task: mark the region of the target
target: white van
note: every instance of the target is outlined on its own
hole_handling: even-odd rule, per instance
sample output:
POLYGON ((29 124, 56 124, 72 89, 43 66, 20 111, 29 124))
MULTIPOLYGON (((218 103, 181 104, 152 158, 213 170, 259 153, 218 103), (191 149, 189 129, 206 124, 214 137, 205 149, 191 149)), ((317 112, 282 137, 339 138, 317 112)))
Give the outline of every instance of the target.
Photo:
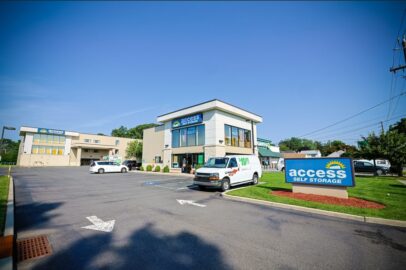
POLYGON ((209 187, 216 187, 220 188, 224 191, 228 190, 232 186, 248 183, 253 183, 254 185, 258 183, 258 179, 262 176, 262 169, 258 157, 254 155, 230 155, 230 156, 210 158, 204 166, 196 171, 194 180, 194 184, 200 188, 209 187))

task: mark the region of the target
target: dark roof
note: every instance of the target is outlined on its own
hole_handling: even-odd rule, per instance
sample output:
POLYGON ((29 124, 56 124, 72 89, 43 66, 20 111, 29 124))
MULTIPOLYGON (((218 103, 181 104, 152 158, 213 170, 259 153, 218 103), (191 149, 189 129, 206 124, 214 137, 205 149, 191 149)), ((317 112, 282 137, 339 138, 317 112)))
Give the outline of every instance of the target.
POLYGON ((235 107, 244 111, 255 115, 262 118, 263 117, 259 115, 251 112, 247 110, 241 108, 229 103, 223 101, 218 99, 214 99, 210 100, 203 102, 190 106, 183 108, 167 113, 157 116, 160 117, 173 113, 187 109, 201 105, 207 103, 215 101, 219 101, 231 106, 235 107))
POLYGON ((269 157, 280 158, 281 156, 281 154, 277 152, 274 152, 265 147, 258 147, 259 155, 263 157, 269 157))

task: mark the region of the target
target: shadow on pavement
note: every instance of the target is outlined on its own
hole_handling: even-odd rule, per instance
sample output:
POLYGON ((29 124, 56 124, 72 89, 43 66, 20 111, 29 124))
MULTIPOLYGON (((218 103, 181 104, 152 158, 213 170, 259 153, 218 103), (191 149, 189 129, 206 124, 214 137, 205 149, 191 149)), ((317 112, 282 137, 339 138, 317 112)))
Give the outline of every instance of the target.
POLYGON ((59 214, 53 214, 47 213, 59 207, 64 203, 58 202, 54 203, 37 203, 21 204, 17 204, 15 216, 17 221, 15 222, 17 231, 21 231, 30 228, 36 227, 49 221, 53 218, 59 216, 59 214))
POLYGON ((112 241, 113 234, 97 233, 96 235, 84 238, 74 243, 63 250, 55 253, 50 257, 37 264, 34 269, 87 269, 91 270, 100 269, 196 269, 232 269, 225 262, 220 250, 213 244, 207 242, 195 235, 184 231, 174 235, 167 234, 154 228, 153 224, 147 224, 140 229, 135 231, 128 239, 128 244, 121 246, 113 245, 112 241))

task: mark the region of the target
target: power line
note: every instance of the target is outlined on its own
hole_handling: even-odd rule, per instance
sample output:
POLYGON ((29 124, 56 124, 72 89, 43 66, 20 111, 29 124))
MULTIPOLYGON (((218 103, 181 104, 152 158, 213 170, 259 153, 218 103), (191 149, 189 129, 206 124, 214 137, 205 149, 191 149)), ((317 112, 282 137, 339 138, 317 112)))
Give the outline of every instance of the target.
POLYGON ((364 113, 382 105, 392 100, 397 97, 405 94, 406 92, 401 92, 400 94, 392 97, 387 100, 386 100, 371 107, 355 114, 344 119, 324 127, 308 133, 300 136, 298 137, 300 138, 313 134, 331 127, 337 125, 354 118, 364 113))
MULTIPOLYGON (((403 114, 384 121, 375 122, 376 123, 366 125, 361 127, 349 130, 334 134, 335 135, 334 136, 347 134, 367 128, 370 128, 368 127, 379 125, 383 122, 383 123, 391 121, 400 117, 402 117, 406 116, 405 114, 403 114)), ((314 139, 312 140, 322 139, 331 138, 332 135, 333 137, 333 134, 326 137, 326 136, 317 137, 314 139)))

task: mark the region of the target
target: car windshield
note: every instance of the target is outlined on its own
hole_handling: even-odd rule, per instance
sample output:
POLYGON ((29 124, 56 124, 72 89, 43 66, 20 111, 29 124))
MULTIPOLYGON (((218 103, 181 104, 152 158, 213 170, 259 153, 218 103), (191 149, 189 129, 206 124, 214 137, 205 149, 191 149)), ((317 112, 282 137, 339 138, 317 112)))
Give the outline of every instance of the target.
POLYGON ((228 162, 229 158, 210 158, 207 162, 203 167, 208 168, 225 168, 228 162))

